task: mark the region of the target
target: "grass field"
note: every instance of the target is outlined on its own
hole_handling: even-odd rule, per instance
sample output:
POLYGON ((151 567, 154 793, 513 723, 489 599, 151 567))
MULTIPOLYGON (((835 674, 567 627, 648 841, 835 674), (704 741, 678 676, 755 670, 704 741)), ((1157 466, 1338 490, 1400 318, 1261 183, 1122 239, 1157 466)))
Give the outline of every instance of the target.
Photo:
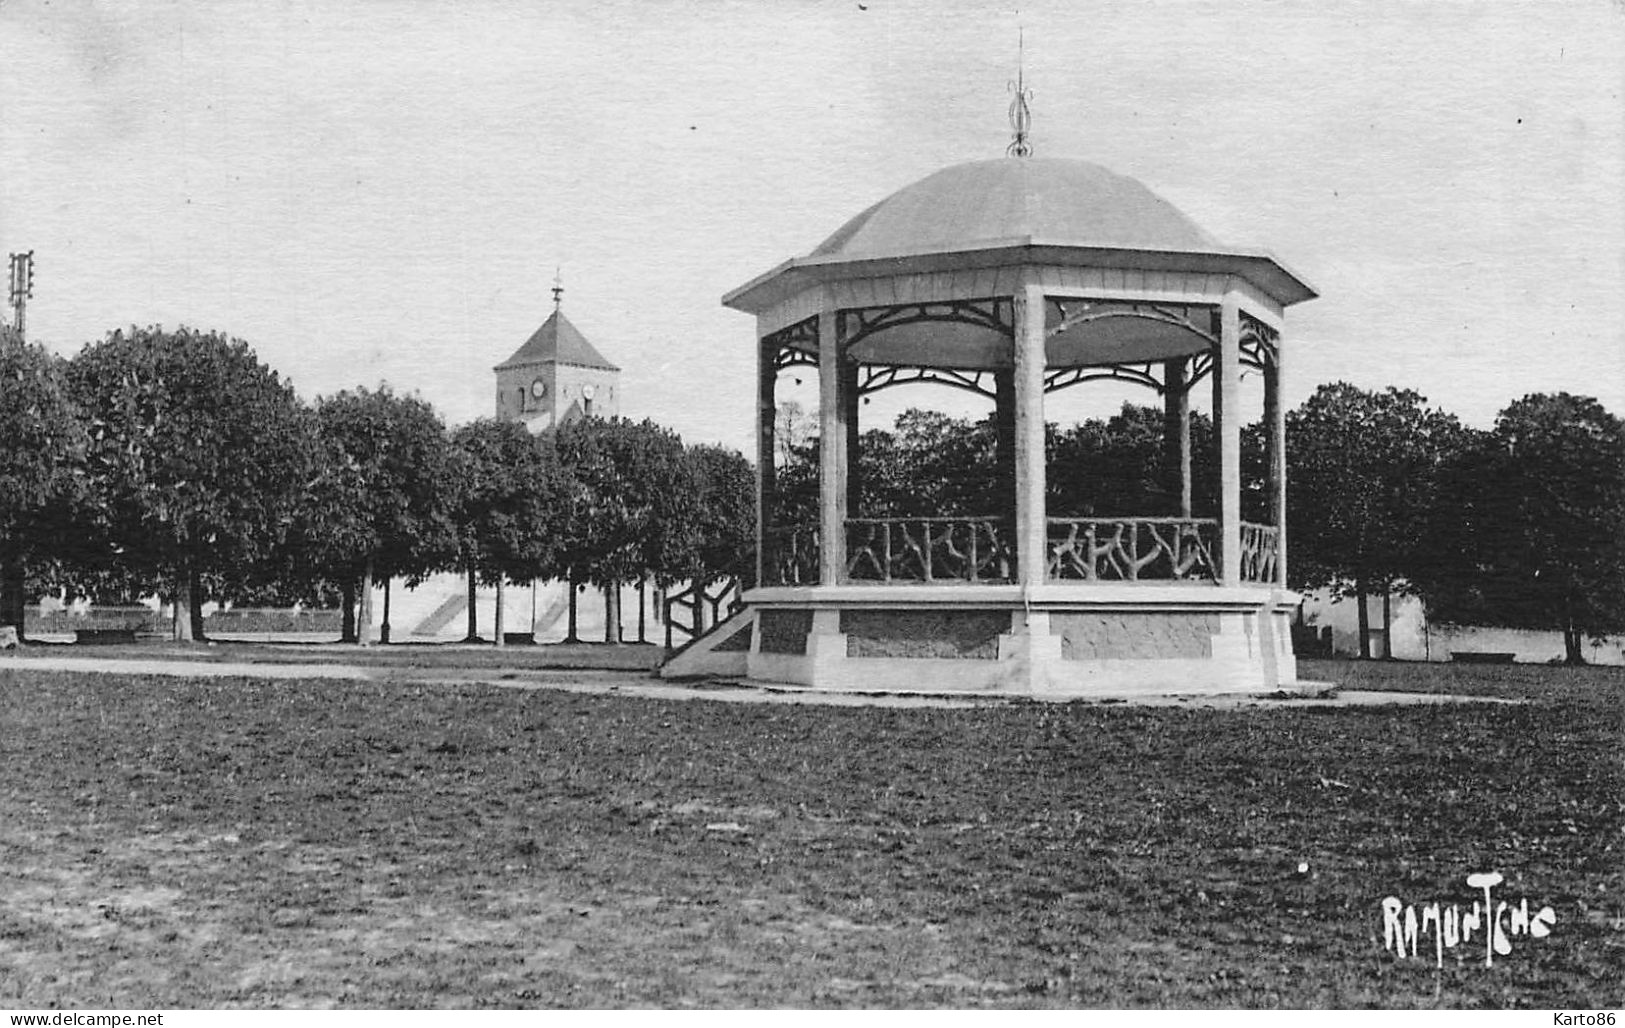
POLYGON ((455 669, 459 670, 596 669, 650 670, 659 663, 665 649, 653 644, 608 645, 597 643, 494 646, 487 644, 390 644, 361 648, 352 643, 325 642, 275 643, 236 640, 212 641, 203 644, 156 641, 103 645, 78 645, 70 643, 35 643, 8 654, 19 659, 62 657, 107 660, 165 660, 273 664, 349 664, 406 671, 417 669, 455 669))
POLYGON ((667 701, 469 686, 66 675, 29 670, 21 660, 0 673, 0 1007, 391 1006, 1446 1006, 1619 1007, 1625 994, 1625 673, 1598 669, 1305 664, 1304 675, 1357 686, 1525 697, 1531 704, 1236 710, 1033 704, 910 710, 667 701), (1470 904, 1469 872, 1502 872, 1501 897, 1554 908, 1555 930, 1484 967, 1481 938, 1433 960, 1398 961, 1382 949, 1381 898, 1470 904))

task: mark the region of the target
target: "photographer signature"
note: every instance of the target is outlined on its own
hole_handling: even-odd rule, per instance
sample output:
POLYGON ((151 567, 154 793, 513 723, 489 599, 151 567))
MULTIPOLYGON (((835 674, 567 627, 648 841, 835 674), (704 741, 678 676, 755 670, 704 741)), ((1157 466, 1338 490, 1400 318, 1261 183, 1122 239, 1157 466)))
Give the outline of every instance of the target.
POLYGON ((1512 938, 1523 935, 1539 939, 1549 935, 1556 919, 1551 906, 1543 906, 1531 915, 1528 898, 1524 898, 1515 906, 1492 897, 1492 890, 1505 880, 1498 872, 1469 874, 1466 880, 1468 886, 1483 891, 1482 903, 1476 899, 1465 914, 1456 903, 1444 908, 1437 902, 1422 906, 1419 917, 1417 907, 1391 895, 1381 901, 1385 950, 1394 952, 1398 958, 1418 957, 1420 940, 1431 933, 1437 966, 1442 966, 1445 950, 1470 943, 1475 933, 1482 933, 1486 967, 1492 967, 1495 955, 1508 956, 1512 951, 1512 938))

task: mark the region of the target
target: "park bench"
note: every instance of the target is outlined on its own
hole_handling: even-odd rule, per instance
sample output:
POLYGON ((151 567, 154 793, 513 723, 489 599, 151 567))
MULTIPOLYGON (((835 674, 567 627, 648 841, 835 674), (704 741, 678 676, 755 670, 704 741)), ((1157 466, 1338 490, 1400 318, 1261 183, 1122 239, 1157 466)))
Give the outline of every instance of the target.
POLYGON ((1515 653, 1511 652, 1476 651, 1450 651, 1453 662, 1481 664, 1510 664, 1514 662, 1515 653))
POLYGON ((136 641, 137 632, 136 628, 93 628, 93 629, 75 629, 75 643, 97 645, 132 643, 136 641))

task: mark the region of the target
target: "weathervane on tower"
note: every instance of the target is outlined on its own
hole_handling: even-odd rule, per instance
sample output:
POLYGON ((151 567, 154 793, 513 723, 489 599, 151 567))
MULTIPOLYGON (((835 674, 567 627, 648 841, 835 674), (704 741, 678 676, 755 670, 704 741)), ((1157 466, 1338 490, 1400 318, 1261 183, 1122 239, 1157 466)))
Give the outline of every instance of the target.
POLYGON ((561 267, 556 267, 554 283, 552 287, 552 291, 556 310, 561 309, 561 300, 563 291, 562 280, 562 271, 561 267))
POLYGON ((1006 85, 1015 94, 1008 109, 1013 135, 1012 141, 1007 148, 1007 155, 1015 157, 1029 157, 1033 150, 1028 140, 1031 118, 1029 103, 1034 93, 1024 85, 1024 29, 1018 28, 1018 78, 1006 85))

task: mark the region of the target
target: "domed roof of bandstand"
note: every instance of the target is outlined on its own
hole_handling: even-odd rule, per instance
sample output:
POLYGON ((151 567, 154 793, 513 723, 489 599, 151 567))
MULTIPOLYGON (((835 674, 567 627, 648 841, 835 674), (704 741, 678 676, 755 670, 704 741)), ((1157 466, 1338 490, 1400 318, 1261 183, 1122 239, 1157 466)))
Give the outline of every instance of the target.
POLYGON ((1137 181, 1086 161, 1049 158, 1000 158, 950 166, 896 192, 853 218, 813 251, 810 257, 857 259, 991 248, 1042 240, 1052 244, 1149 250, 1212 251, 1221 245, 1176 208, 1137 181))
MULTIPOLYGON (((949 166, 895 192, 854 217, 807 255, 788 261, 723 297, 725 305, 750 313, 762 313, 780 301, 821 283, 850 279, 1028 265, 1051 265, 1240 276, 1283 306, 1316 297, 1314 289, 1266 252, 1225 246, 1143 183, 1087 161, 1057 158, 1005 157, 949 166)), ((919 322, 890 328, 861 344, 856 355, 866 361, 965 368, 997 367, 1008 364, 1008 344, 983 327, 951 322, 919 322)), ((1205 342, 1164 322, 1119 318, 1080 326, 1048 341, 1050 367, 1159 359, 1198 351, 1205 342)))

